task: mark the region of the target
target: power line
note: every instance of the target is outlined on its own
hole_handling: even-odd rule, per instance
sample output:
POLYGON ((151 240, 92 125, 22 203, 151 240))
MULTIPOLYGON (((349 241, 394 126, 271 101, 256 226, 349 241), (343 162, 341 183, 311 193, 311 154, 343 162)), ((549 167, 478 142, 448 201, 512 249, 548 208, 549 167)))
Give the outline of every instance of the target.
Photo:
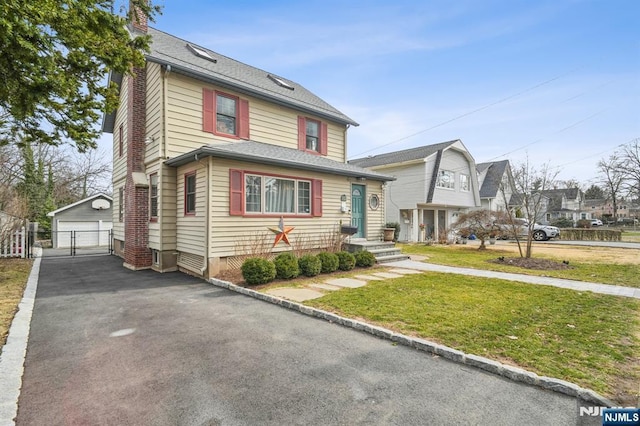
POLYGON ((553 82, 566 76, 571 74, 584 67, 585 66, 580 66, 563 74, 556 76, 521 91, 480 107, 437 124, 431 127, 419 131, 404 137, 362 152, 350 157, 352 158, 377 150, 380 148, 394 144, 426 132, 437 128, 479 112, 517 97, 553 82))

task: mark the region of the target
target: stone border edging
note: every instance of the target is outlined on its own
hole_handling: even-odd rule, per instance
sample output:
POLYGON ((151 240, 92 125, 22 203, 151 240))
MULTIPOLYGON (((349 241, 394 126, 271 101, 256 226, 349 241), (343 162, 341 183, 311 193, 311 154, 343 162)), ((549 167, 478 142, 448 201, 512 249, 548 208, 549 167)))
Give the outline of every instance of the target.
POLYGON ((11 425, 15 424, 14 420, 17 415, 18 403, 22 385, 22 379, 32 316, 38 282, 41 258, 39 254, 34 253, 35 258, 17 311, 10 325, 8 336, 0 357, 0 424, 11 425))
POLYGON ((233 284, 229 282, 213 278, 208 281, 215 286, 220 287, 308 315, 373 335, 406 346, 422 351, 440 356, 451 361, 480 369, 506 378, 510 380, 544 388, 551 391, 560 393, 602 406, 609 407, 614 406, 613 402, 593 391, 563 380, 539 375, 520 368, 507 365, 483 357, 465 353, 455 349, 419 338, 410 337, 387 329, 344 317, 325 311, 273 296, 233 284))

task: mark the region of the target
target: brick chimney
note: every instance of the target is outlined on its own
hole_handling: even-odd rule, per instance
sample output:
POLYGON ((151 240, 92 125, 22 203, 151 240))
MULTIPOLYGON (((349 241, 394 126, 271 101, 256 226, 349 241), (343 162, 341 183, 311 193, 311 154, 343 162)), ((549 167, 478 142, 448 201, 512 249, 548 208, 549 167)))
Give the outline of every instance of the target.
MULTIPOLYGON (((149 247, 149 186, 144 164, 146 147, 146 67, 133 68, 133 76, 126 77, 127 91, 128 95, 126 104, 127 118, 127 168, 125 198, 125 240, 124 261, 125 266, 131 269, 145 269, 151 267, 152 261, 151 251, 149 247)), ((147 33, 147 18, 139 9, 132 17, 132 26, 138 30, 147 33)), ((134 7, 131 1, 129 6, 134 7)))
POLYGON ((143 33, 147 33, 148 27, 148 16, 141 11, 138 7, 134 6, 133 1, 129 1, 130 6, 129 9, 131 13, 131 24, 133 28, 143 33))

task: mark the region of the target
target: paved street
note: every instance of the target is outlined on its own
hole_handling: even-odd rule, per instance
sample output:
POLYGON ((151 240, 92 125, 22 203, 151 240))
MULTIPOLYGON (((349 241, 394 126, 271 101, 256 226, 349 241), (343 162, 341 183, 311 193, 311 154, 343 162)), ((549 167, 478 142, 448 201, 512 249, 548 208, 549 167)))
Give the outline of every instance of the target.
POLYGON ((416 424, 567 425, 576 423, 577 403, 574 398, 517 383, 402 346, 225 290, 179 273, 160 274, 149 271, 132 272, 121 267, 122 260, 113 256, 42 259, 17 420, 17 425, 92 424, 192 425, 321 424, 416 424))

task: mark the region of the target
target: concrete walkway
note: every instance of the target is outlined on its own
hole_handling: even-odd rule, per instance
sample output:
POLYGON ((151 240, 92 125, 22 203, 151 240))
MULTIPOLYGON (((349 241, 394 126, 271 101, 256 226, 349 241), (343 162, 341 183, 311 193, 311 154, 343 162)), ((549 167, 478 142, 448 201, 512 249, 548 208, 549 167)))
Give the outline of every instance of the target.
POLYGON ((539 285, 544 285, 583 291, 590 291, 596 293, 635 298, 640 299, 640 288, 636 288, 587 282, 538 276, 500 272, 468 268, 454 267, 421 262, 413 260, 406 260, 387 264, 393 267, 425 271, 449 273, 507 280, 539 285))
POLYGON ((321 297, 327 292, 334 291, 344 288, 358 288, 366 285, 368 281, 398 278, 405 275, 420 273, 416 268, 411 269, 401 268, 396 268, 386 271, 380 271, 365 275, 359 275, 353 278, 336 278, 328 279, 320 283, 313 283, 308 286, 312 288, 303 288, 283 287, 266 290, 265 293, 273 296, 280 297, 297 302, 301 302, 321 297))

